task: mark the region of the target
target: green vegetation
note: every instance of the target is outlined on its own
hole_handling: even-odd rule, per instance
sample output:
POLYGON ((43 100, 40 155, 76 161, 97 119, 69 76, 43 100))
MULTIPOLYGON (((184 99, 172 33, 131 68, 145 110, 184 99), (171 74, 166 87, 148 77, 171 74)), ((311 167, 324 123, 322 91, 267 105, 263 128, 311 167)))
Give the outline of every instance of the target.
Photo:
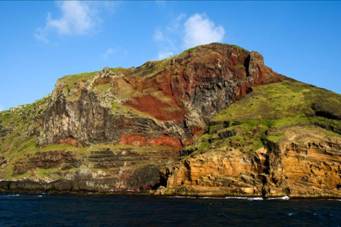
POLYGON ((39 125, 38 119, 43 113, 49 101, 50 97, 46 97, 42 99, 37 101, 32 104, 27 105, 23 105, 6 111, 0 112, 0 127, 1 131, 0 138, 0 156, 5 156, 8 163, 10 164, 0 170, 1 174, 5 176, 8 176, 12 174, 12 164, 17 160, 23 157, 24 154, 29 154, 37 152, 37 140, 38 132, 37 128, 39 125))
POLYGON ((292 117, 298 118, 300 115, 307 116, 314 116, 315 114, 312 106, 315 104, 323 103, 325 110, 332 112, 341 112, 341 100, 340 95, 318 88, 305 84, 294 81, 287 80, 280 83, 275 83, 256 87, 251 95, 233 104, 213 117, 213 121, 235 120, 256 119, 276 119, 292 117))
POLYGON ((112 90, 112 85, 109 83, 103 83, 105 84, 100 84, 95 86, 93 90, 97 93, 104 93, 104 94, 108 92, 110 92, 111 88, 112 90))
MULTIPOLYGON (((89 72, 81 73, 77 74, 67 75, 59 79, 57 83, 57 87, 59 86, 63 88, 63 89, 67 89, 70 90, 74 88, 78 88, 81 82, 82 83, 88 82, 92 79, 99 73, 99 71, 95 71, 93 72, 89 72)), ((119 67, 115 68, 108 68, 112 73, 128 75, 129 74, 135 69, 131 68, 124 68, 119 67)))
POLYGON ((110 71, 114 73, 127 75, 131 74, 134 70, 134 67, 129 68, 117 67, 115 68, 109 68, 110 71))
POLYGON ((282 140, 284 129, 295 126, 307 127, 314 125, 329 130, 330 135, 341 134, 341 123, 340 119, 341 113, 341 96, 326 90, 291 80, 284 80, 286 81, 256 87, 250 95, 238 101, 216 114, 213 118, 206 134, 200 137, 194 146, 187 148, 199 152, 204 152, 212 148, 223 147, 231 147, 238 148, 246 152, 253 152, 264 145, 264 142, 269 141, 276 143, 282 140), (224 131, 235 132, 223 134, 224 131))
POLYGON ((0 138, 0 153, 11 151, 11 155, 27 150, 34 150, 36 143, 36 137, 38 133, 36 129, 39 123, 37 120, 43 113, 48 103, 49 97, 46 97, 32 104, 22 106, 5 111, 0 113, 0 124, 3 132, 0 138))
POLYGON ((65 76, 58 80, 56 86, 56 90, 63 91, 61 92, 65 95, 66 99, 70 101, 75 100, 79 97, 81 89, 80 89, 83 83, 84 84, 94 77, 98 72, 86 72, 88 73, 84 73, 69 75, 65 76))
POLYGON ((156 61, 150 61, 136 68, 136 70, 130 75, 134 76, 139 77, 144 77, 146 76, 151 77, 163 71, 169 62, 172 58, 167 58, 162 60, 156 61))
POLYGON ((62 84, 63 86, 64 87, 70 89, 81 82, 85 82, 93 78, 98 72, 99 71, 94 71, 96 72, 88 72, 76 74, 68 75, 63 77, 58 80, 57 84, 62 84))
MULTIPOLYGON (((227 150, 234 148, 250 153, 254 152, 269 142, 277 143, 283 141, 285 130, 292 127, 302 127, 307 129, 312 126, 323 128, 332 136, 341 135, 341 96, 326 90, 291 80, 286 80, 282 82, 255 87, 252 93, 216 114, 211 120, 207 132, 197 139, 195 143, 184 150, 199 152, 205 152, 216 149, 227 150)), ((163 94, 162 89, 137 89, 132 83, 135 79, 139 83, 139 78, 130 77, 152 77, 171 66, 174 71, 178 70, 173 62, 179 60, 186 60, 189 55, 195 57, 188 60, 200 60, 205 57, 197 54, 197 47, 185 51, 175 56, 158 61, 148 62, 137 68, 111 68, 105 69, 117 74, 113 76, 127 75, 131 78, 118 78, 113 82, 111 78, 103 77, 91 83, 99 72, 91 72, 65 76, 58 81, 56 90, 58 94, 62 92, 68 101, 77 99, 86 85, 89 92, 95 93, 97 99, 101 105, 111 109, 112 114, 128 117, 135 115, 153 119, 150 114, 141 112, 124 104, 127 100, 148 94, 165 105, 165 110, 170 113, 177 110, 172 104, 173 100, 163 94)), ((147 146, 140 147, 116 144, 91 144, 87 146, 75 146, 64 144, 52 144, 45 146, 39 146, 38 142, 40 122, 50 100, 50 96, 31 104, 0 112, 0 157, 4 157, 7 162, 6 167, 0 169, 0 176, 12 176, 14 164, 18 161, 33 155, 38 152, 63 151, 71 152, 75 157, 83 160, 92 152, 109 149, 115 153, 123 150, 136 151, 140 153, 154 151, 165 151, 165 147, 156 146, 152 148, 147 146)), ((32 173, 41 176, 50 176, 60 171, 60 169, 37 169, 32 173)), ((245 65, 239 63, 234 66, 244 72, 245 65)), ((240 47, 233 45, 240 53, 247 51, 240 47)), ((29 173, 24 173, 19 177, 25 177, 29 173)), ((208 49, 208 53, 214 50, 208 49)))
POLYGON ((247 50, 237 45, 233 44, 232 45, 230 45, 236 49, 243 51, 247 51, 247 50))
MULTIPOLYGON (((135 77, 152 77, 160 73, 169 67, 173 65, 172 63, 178 59, 183 58, 187 58, 189 55, 199 57, 203 56, 195 56, 198 49, 203 48, 200 46, 198 47, 188 49, 177 55, 166 58, 161 60, 155 61, 150 61, 138 67, 124 68, 120 67, 114 68, 105 68, 105 70, 108 70, 115 74, 119 75, 123 75, 135 77)), ((82 73, 77 74, 67 75, 59 79, 56 86, 56 90, 63 93, 68 101, 76 101, 80 97, 81 91, 83 88, 90 84, 90 83, 96 76, 101 71, 96 71, 92 72, 88 72, 82 73)), ((99 95, 106 94, 112 92, 114 92, 110 83, 102 82, 104 83, 95 84, 90 90, 94 92, 99 95)), ((124 84, 124 81, 120 81, 118 86, 119 93, 115 94, 124 99, 131 97, 132 92, 136 92, 136 90, 132 91, 129 84, 125 84, 127 86, 127 90, 120 87, 124 84)), ((231 46, 241 51, 245 51, 244 49, 235 45, 231 46)), ((244 65, 238 65, 239 68, 244 70, 244 65)), ((208 52, 213 51, 208 48, 207 50, 208 52)), ((176 68, 171 69, 176 71, 176 68)), ((221 43, 216 45, 222 45, 221 43)))

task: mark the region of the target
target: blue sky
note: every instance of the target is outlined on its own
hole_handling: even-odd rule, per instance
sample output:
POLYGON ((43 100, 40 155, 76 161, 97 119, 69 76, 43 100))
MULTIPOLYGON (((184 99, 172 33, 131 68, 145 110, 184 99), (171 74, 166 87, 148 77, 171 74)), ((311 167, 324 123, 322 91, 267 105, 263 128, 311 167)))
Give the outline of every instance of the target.
POLYGON ((341 2, 222 2, 166 2, 162 1, 138 2, 29 2, 20 1, 16 2, 0 2, 0 25, 1 29, 0 42, 0 110, 31 102, 49 94, 52 90, 57 79, 61 76, 74 73, 98 70, 106 66, 114 67, 119 66, 137 66, 148 60, 160 58, 177 53, 189 47, 199 44, 216 41, 236 44, 250 50, 256 50, 263 54, 266 63, 276 71, 311 84, 341 93, 341 2))

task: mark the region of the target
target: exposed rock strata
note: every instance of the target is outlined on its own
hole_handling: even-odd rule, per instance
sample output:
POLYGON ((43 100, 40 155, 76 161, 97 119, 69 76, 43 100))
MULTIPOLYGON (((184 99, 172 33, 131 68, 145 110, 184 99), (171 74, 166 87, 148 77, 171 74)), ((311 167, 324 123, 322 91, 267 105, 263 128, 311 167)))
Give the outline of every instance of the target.
POLYGON ((149 193, 166 195, 239 196, 341 197, 341 133, 340 113, 341 99, 339 95, 293 81, 274 72, 264 64, 263 56, 256 52, 250 52, 236 46, 217 44, 198 46, 172 58, 154 62, 148 62, 137 68, 106 68, 96 73, 85 73, 60 79, 51 95, 35 103, 0 113, 0 191, 87 192, 114 193, 149 193))
POLYGON ((151 147, 147 150, 135 150, 129 147, 114 151, 107 149, 93 151, 86 155, 79 158, 80 154, 72 154, 72 152, 57 151, 43 152, 39 152, 34 155, 25 157, 15 162, 14 167, 14 174, 20 176, 23 174, 30 174, 33 176, 6 181, 5 179, 0 185, 0 190, 52 192, 112 192, 147 192, 152 189, 156 188, 162 184, 165 185, 164 173, 167 166, 178 160, 179 156, 177 152, 167 147, 163 148, 151 147), (43 170, 45 174, 39 176, 37 170, 43 170))
POLYGON ((48 152, 39 152, 32 156, 27 156, 22 159, 18 160, 14 165, 13 173, 16 175, 19 174, 23 174, 32 169, 38 168, 47 169, 58 167, 60 167, 60 166, 64 169, 68 169, 76 167, 79 167, 79 160, 75 159, 75 158, 71 153, 63 151, 52 151, 48 152))
POLYGON ((164 63, 162 69, 153 69, 161 66, 154 63, 148 63, 125 74, 118 76, 105 70, 89 82, 82 82, 74 88, 65 88, 63 81, 59 82, 42 120, 42 129, 40 137, 40 144, 59 143, 71 138, 82 144, 86 144, 94 142, 113 141, 118 142, 123 135, 130 134, 139 134, 146 137, 165 134, 182 140, 183 144, 190 140, 197 131, 206 127, 206 123, 210 116, 252 91, 253 86, 279 81, 281 77, 265 66, 261 55, 255 52, 249 52, 243 49, 225 45, 213 44, 199 47, 192 51, 187 52, 164 63), (136 113, 124 114, 116 114, 112 112, 112 105, 116 102, 122 104, 124 108, 133 108, 136 113), (95 85, 104 84, 109 85, 109 89, 104 96, 96 95, 95 85), (149 70, 153 72, 152 76, 140 76, 140 72, 149 70), (137 114, 136 111, 144 114, 137 114), (122 97, 124 93, 129 93, 122 97))
POLYGON ((211 150, 203 154, 193 155, 184 160, 180 166, 175 169, 173 174, 168 179, 168 187, 166 191, 161 191, 158 193, 167 194, 218 196, 235 195, 277 197, 281 196, 302 197, 341 197, 341 192, 340 188, 341 180, 341 139, 336 137, 331 138, 319 136, 321 134, 320 129, 315 128, 303 129, 295 127, 289 129, 285 132, 286 136, 280 143, 276 144, 269 142, 268 146, 260 149, 254 153, 246 153, 238 149, 220 150, 211 150))

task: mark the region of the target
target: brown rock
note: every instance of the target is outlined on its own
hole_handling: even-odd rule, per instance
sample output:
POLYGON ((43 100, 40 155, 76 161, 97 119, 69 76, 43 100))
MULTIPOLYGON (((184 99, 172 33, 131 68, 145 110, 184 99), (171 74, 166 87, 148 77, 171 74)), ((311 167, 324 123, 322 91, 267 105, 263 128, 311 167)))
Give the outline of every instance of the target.
POLYGON ((168 179, 167 189, 163 194, 226 196, 236 195, 243 196, 258 196, 275 197, 279 196, 302 197, 341 197, 341 140, 337 137, 330 138, 321 133, 321 129, 315 128, 307 128, 294 127, 286 130, 285 134, 285 138, 280 144, 270 144, 268 147, 260 149, 254 154, 244 153, 239 150, 234 149, 226 150, 211 150, 202 154, 198 154, 192 155, 184 161, 174 170, 172 175, 168 179))
POLYGON ((141 134, 156 137, 166 134, 182 141, 180 144, 184 144, 204 128, 210 116, 244 96, 251 91, 253 86, 274 82, 281 80, 281 76, 274 72, 264 64, 262 56, 255 52, 250 52, 237 47, 219 44, 211 44, 198 47, 191 51, 186 52, 176 57, 172 61, 156 62, 149 62, 120 76, 113 76, 109 69, 105 69, 96 76, 89 86, 74 86, 72 93, 66 93, 61 82, 54 92, 50 103, 41 121, 42 127, 40 137, 40 144, 57 143, 61 141, 71 142, 70 137, 81 144, 87 144, 95 142, 119 142, 122 136, 128 134, 141 134), (118 100, 124 107, 133 109, 128 114, 116 114, 111 111, 112 104, 118 100), (107 84, 109 88, 102 97, 94 87, 107 84))

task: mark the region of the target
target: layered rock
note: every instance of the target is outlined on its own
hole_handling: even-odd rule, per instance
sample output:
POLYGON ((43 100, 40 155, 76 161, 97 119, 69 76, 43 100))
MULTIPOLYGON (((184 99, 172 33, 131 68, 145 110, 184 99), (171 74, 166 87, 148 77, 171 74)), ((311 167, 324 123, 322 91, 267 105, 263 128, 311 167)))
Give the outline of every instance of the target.
POLYGON ((275 196, 288 195, 298 197, 341 197, 341 138, 334 135, 322 134, 320 129, 314 128, 303 128, 293 127, 285 131, 285 137, 282 142, 277 145, 271 147, 271 152, 269 152, 269 176, 266 182, 266 193, 270 196, 275 196))
POLYGON ((166 184, 166 165, 171 165, 173 162, 178 161, 178 153, 168 147, 153 147, 138 148, 121 146, 120 148, 103 148, 87 152, 83 151, 84 154, 77 153, 70 151, 52 151, 38 152, 33 155, 27 155, 13 163, 13 176, 9 179, 4 179, 0 184, 0 191, 5 190, 45 192, 89 192, 114 193, 118 192, 137 193, 146 192, 166 184))
POLYGON ((58 143, 72 139, 82 144, 97 142, 111 141, 118 142, 130 135, 137 135, 145 137, 166 135, 177 138, 183 144, 192 138, 194 134, 204 129, 210 116, 252 91, 252 86, 280 81, 281 77, 264 65, 262 56, 255 52, 250 52, 237 47, 218 44, 212 44, 205 46, 201 46, 171 59, 160 62, 149 62, 137 68, 119 73, 110 72, 110 69, 106 69, 90 79, 78 81, 71 85, 62 80, 59 81, 50 101, 49 105, 42 119, 42 128, 40 138, 40 144, 58 143), (127 112, 116 113, 112 110, 114 105, 121 109, 127 108, 127 112), (99 91, 99 86, 107 90, 99 91))
POLYGON ((263 58, 259 53, 245 50, 236 46, 220 44, 209 44, 190 49, 174 57, 160 61, 148 62, 138 68, 106 68, 99 72, 67 76, 60 79, 51 95, 33 104, 16 108, 0 113, 0 191, 89 192, 112 193, 148 193, 170 195, 230 196, 250 196, 341 197, 340 163, 341 133, 340 113, 341 99, 339 95, 291 80, 274 72, 264 64, 263 58))
POLYGON ((32 156, 27 156, 17 161, 14 166, 13 172, 15 175, 22 174, 23 174, 32 169, 38 168, 47 169, 54 168, 62 166, 61 168, 64 169, 69 169, 75 167, 79 167, 79 162, 70 152, 60 151, 50 151, 48 152, 38 152, 32 156))
POLYGON ((168 186, 166 190, 161 190, 156 193, 170 195, 174 194, 183 195, 222 196, 254 196, 277 197, 285 196, 296 197, 341 197, 341 138, 335 135, 331 136, 322 130, 314 127, 304 128, 294 127, 286 130, 285 135, 281 142, 275 143, 268 141, 268 146, 260 148, 255 153, 245 153, 242 149, 211 149, 202 154, 194 154, 182 161, 180 165, 173 170, 173 174, 168 179, 168 186))
POLYGON ((196 155, 185 160, 174 170, 172 175, 168 178, 167 189, 166 191, 160 191, 161 194, 167 194, 213 196, 238 196, 242 195, 257 196, 262 196, 262 182, 258 174, 260 173, 259 166, 254 155, 245 154, 238 150, 231 150, 227 151, 219 150, 214 150, 201 154, 196 155))

